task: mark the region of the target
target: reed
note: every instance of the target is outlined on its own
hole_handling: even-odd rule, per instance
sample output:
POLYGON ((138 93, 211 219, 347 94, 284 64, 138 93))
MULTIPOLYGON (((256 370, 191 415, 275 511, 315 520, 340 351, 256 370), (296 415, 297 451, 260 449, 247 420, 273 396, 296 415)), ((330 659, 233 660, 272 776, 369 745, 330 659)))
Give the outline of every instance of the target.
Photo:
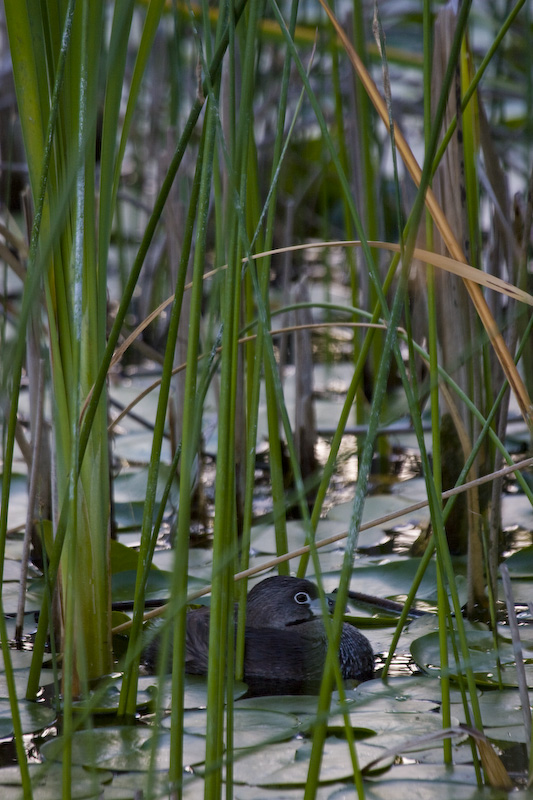
MULTIPOLYGON (((9 497, 26 342, 33 324, 47 370, 53 459, 42 465, 54 497, 52 518, 43 520, 47 592, 39 620, 27 697, 36 697, 47 638, 51 631, 62 655, 63 797, 72 795, 71 742, 82 717, 75 717, 74 700, 83 697, 87 722, 95 705, 89 688, 114 668, 111 628, 112 435, 107 396, 109 377, 159 315, 164 340, 157 355, 160 371, 141 530, 133 615, 117 713, 122 722, 136 715, 146 587, 172 484, 180 485, 165 637, 173 640, 169 786, 173 797, 183 794, 185 625, 188 598, 190 531, 200 471, 207 396, 216 395, 217 444, 211 582, 211 617, 204 788, 209 799, 231 794, 236 753, 233 746, 234 678, 243 676, 244 614, 234 617, 234 600, 246 597, 246 579, 234 586, 234 575, 249 568, 258 436, 265 415, 277 555, 285 557, 292 547, 287 530, 287 461, 307 546, 296 567, 303 576, 312 564, 323 597, 320 557, 315 535, 351 414, 368 427, 358 442, 358 479, 339 583, 337 610, 327 629, 330 646, 318 707, 304 798, 317 796, 333 688, 344 694, 336 653, 375 451, 388 454, 379 436, 393 378, 416 433, 434 532, 407 604, 433 558, 438 566, 441 663, 459 662, 466 706, 477 728, 482 726, 450 548, 452 501, 443 501, 442 492, 511 462, 504 440, 510 386, 530 429, 531 404, 518 362, 530 346, 526 265, 532 213, 525 211, 520 236, 513 234, 508 193, 495 191, 506 177, 492 143, 494 115, 484 115, 481 91, 524 3, 520 1, 495 27, 493 46, 477 66, 467 33, 476 22, 468 1, 451 20, 425 0, 420 21, 423 50, 417 58, 387 43, 388 17, 375 14, 373 43, 369 3, 354 2, 353 19, 339 21, 340 8, 321 0, 321 12, 274 0, 195 4, 92 0, 7 0, 4 4, 33 205, 22 295, 8 357, 2 362, 0 391, 4 413, 2 497, 9 497), (280 363, 274 316, 303 310, 329 314, 328 321, 368 322, 354 330, 351 377, 323 466, 315 479, 312 505, 297 451, 280 363), (285 200, 294 204, 291 244, 307 246, 319 233, 336 229, 324 246, 358 240, 346 249, 345 278, 351 293, 350 304, 280 299, 273 282, 285 200), (400 64, 421 71, 424 105, 408 110, 421 121, 424 155, 421 165, 413 158, 395 96, 400 64), (478 281, 469 266, 490 272, 481 219, 488 205, 499 218, 497 243, 508 271, 478 281), (460 467, 451 478, 443 475, 441 423, 448 413, 460 467), (129 336, 139 297, 169 298, 129 336), (135 174, 140 228, 132 230, 130 205, 122 190, 130 174, 135 174), (171 468, 161 499, 158 490, 166 460, 165 439, 170 424, 174 432, 171 468), (447 343, 442 307, 461 292, 460 319, 444 318, 454 335, 447 343), (464 164, 464 213, 456 214, 456 167, 464 164), (431 457, 421 421, 426 401, 432 423, 431 457), (299 168, 297 158, 312 138, 316 160, 299 168), (480 151, 492 166, 483 184, 479 169, 480 151), (435 32, 449 43, 435 62, 435 32), (177 343, 185 334, 186 363, 178 365, 177 343), (167 257, 150 264, 163 237, 167 257), (162 118, 154 97, 161 88, 164 97, 162 118), (385 160, 393 164, 392 177, 380 168, 385 160), (331 198, 338 214, 317 200, 331 198), (460 343, 456 332, 468 314, 460 343), (327 71, 317 80, 316 62, 327 71), (176 402, 181 423, 172 423, 176 402)), ((473 483, 467 499, 469 526, 461 545, 469 557, 470 611, 484 598, 485 577, 490 577, 494 616, 499 523, 498 502, 480 502, 473 483)), ((25 796, 32 795, 0 596, 0 632, 25 796)), ((356 791, 361 799, 365 790, 348 715, 346 731, 356 791)), ((0 509, 0 563, 3 567, 7 533, 7 500, 0 509)), ((450 728, 449 679, 442 680, 444 726, 450 728)), ((149 798, 156 771, 158 733, 153 736, 152 769, 145 789, 149 798)), ((444 739, 444 761, 451 761, 451 741, 444 739)), ((401 618, 385 671, 401 632, 401 618)))

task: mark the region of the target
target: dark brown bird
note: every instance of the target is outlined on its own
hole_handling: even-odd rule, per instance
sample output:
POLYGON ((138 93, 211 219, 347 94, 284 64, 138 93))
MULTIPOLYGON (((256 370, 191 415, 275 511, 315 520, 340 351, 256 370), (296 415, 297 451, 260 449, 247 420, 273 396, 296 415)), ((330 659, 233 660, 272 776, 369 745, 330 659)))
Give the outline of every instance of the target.
MULTIPOLYGON (((327 636, 321 616, 321 607, 317 587, 309 580, 285 576, 275 576, 266 579, 254 586, 247 596, 244 669, 244 678, 251 694, 285 694, 317 691, 320 685, 327 649, 327 636)), ((339 656, 340 669, 344 679, 367 680, 373 677, 374 657, 370 643, 362 633, 345 622, 342 629, 339 656)), ((208 664, 209 608, 202 608, 188 612, 186 638, 186 672, 190 674, 206 674, 208 664)), ((156 637, 144 653, 144 661, 149 669, 155 669, 159 644, 156 637)), ((333 601, 329 600, 329 610, 333 609, 333 601)))

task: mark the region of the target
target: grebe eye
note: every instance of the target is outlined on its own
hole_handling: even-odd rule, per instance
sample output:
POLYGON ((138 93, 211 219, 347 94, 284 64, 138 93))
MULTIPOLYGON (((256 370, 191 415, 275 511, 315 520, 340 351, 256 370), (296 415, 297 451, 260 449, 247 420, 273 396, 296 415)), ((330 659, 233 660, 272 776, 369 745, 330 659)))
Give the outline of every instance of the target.
POLYGON ((295 594, 294 597, 295 602, 299 604, 309 604, 311 599, 308 593, 300 591, 295 594))

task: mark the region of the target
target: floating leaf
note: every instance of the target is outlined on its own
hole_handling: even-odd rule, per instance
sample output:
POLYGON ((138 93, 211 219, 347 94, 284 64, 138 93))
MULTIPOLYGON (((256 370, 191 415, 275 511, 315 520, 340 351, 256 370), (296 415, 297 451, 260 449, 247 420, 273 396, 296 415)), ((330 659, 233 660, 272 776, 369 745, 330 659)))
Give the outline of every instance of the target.
MULTIPOLYGON (((207 679, 205 676, 185 675, 184 709, 205 709, 207 705, 207 679)), ((162 683, 158 681, 157 676, 151 676, 139 677, 138 686, 139 690, 144 690, 151 694, 154 702, 158 692, 162 693, 160 702, 163 710, 170 710, 172 703, 171 680, 169 676, 164 677, 162 683)), ((234 698, 241 696, 247 691, 247 686, 243 683, 234 683, 234 698)))
MULTIPOLYGON (((170 755, 170 734, 166 733, 158 734, 155 729, 137 726, 125 726, 99 729, 96 736, 94 730, 84 730, 75 732, 72 738, 72 763, 89 768, 108 769, 119 772, 148 770, 150 766, 152 746, 156 735, 156 770, 168 770, 170 755)), ((186 734, 183 738, 184 749, 183 758, 184 767, 200 764, 205 760, 205 738, 186 734)), ((64 737, 60 736, 43 744, 41 751, 44 758, 53 761, 62 761, 64 749, 64 737)))
MULTIPOLYGON (((498 685, 498 677, 496 656, 493 635, 489 631, 472 630, 467 633, 469 657, 469 665, 473 670, 477 681, 482 684, 489 685, 498 685)), ((429 673, 440 674, 440 650, 438 633, 431 633, 414 640, 411 646, 411 652, 417 664, 429 673)), ((498 653, 500 658, 502 679, 505 686, 517 686, 517 681, 514 652, 511 644, 500 639, 498 653)), ((529 687, 533 687, 533 665, 525 665, 526 675, 529 687)), ((452 677, 457 675, 457 669, 451 660, 448 672, 452 677)))
MULTIPOLYGON (((293 740, 288 742, 271 745, 236 759, 234 766, 234 779, 236 783, 243 783, 258 786, 275 786, 306 785, 311 745, 310 740, 293 740)), ((328 737, 325 743, 321 765, 320 783, 351 778, 354 773, 346 740, 328 737)), ((358 742, 356 747, 359 761, 361 767, 375 759, 383 749, 364 742, 358 742)))
MULTIPOLYGON (((113 601, 130 600, 134 595, 136 576, 136 571, 130 570, 124 570, 112 575, 112 595, 113 601)), ((169 574, 155 568, 150 570, 148 576, 146 584, 146 596, 154 595, 157 597, 167 597, 169 589, 169 574)))
MULTIPOLYGON (((63 771, 61 766, 56 764, 38 764, 32 763, 28 765, 33 793, 33 797, 39 800, 55 800, 63 796, 63 771)), ((110 783, 112 778, 111 773, 102 770, 89 772, 81 767, 73 766, 72 771, 72 781, 70 789, 72 800, 95 798, 103 797, 103 785, 110 783)), ((24 796, 22 788, 19 767, 9 766, 0 769, 0 792, 3 800, 21 800, 24 796)))
MULTIPOLYGON (((415 764, 409 765, 395 766, 383 775, 365 779, 365 800, 395 800, 409 798, 420 800, 497 800, 504 800, 502 795, 495 795, 491 788, 478 788, 475 771, 472 766, 446 766, 434 764, 415 764)), ((357 796, 353 787, 330 794, 330 800, 354 800, 357 796)))
MULTIPOLYGON (((507 565, 511 578, 518 578, 533 579, 533 545, 522 549, 515 553, 505 560, 505 564, 507 565)), ((528 501, 529 508, 531 512, 531 507, 528 501)))
MULTIPOLYGON (((53 709, 43 704, 19 699, 18 706, 23 733, 29 733, 41 730, 51 725, 55 719, 56 715, 53 709)), ((6 738, 13 735, 13 723, 12 719, 11 706, 8 700, 1 699, 0 702, 0 738, 6 738)))
MULTIPOLYGON (((234 708, 233 719, 233 748, 252 748, 274 742, 293 738, 301 729, 297 718, 291 714, 280 711, 268 711, 243 708, 234 708)), ((183 730, 190 734, 205 735, 206 725, 206 711, 188 711, 184 714, 183 725, 183 730)), ((163 722, 164 727, 170 727, 170 718, 166 718, 163 722)))

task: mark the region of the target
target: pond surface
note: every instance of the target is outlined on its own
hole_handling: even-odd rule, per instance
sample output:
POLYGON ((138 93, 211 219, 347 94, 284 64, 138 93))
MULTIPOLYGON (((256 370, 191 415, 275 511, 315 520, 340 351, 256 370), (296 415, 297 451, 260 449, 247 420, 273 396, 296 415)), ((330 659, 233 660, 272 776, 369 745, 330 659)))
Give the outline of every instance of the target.
MULTIPOLYGON (((488 789, 478 789, 469 739, 460 723, 473 724, 462 703, 458 670, 443 671, 440 662, 437 616, 437 575, 431 562, 417 591, 416 604, 427 613, 410 621, 400 638, 386 683, 380 677, 397 623, 397 615, 358 602, 347 609, 349 620, 363 630, 376 652, 376 679, 346 690, 346 706, 335 692, 329 720, 318 797, 354 797, 352 765, 343 727, 347 718, 356 738, 359 766, 364 769, 367 798, 396 798, 416 785, 417 797, 492 798, 488 789), (454 767, 453 773, 442 766, 442 674, 452 677, 450 729, 454 767)), ((169 763, 171 687, 154 676, 140 677, 138 693, 139 722, 134 726, 121 726, 115 716, 120 685, 119 675, 94 695, 93 727, 74 733, 73 766, 79 773, 80 797, 132 797, 146 778, 156 797, 166 797, 165 775, 169 763), (98 773, 84 771, 97 766, 98 773)), ((370 524, 361 533, 350 589, 404 603, 421 560, 428 509, 408 510, 426 496, 415 452, 398 437, 387 473, 373 475, 363 521, 370 524), (380 523, 379 518, 395 513, 392 521, 380 523)), ((317 698, 304 696, 246 698, 246 686, 235 688, 233 741, 235 797, 301 797, 306 778, 317 698)), ((520 787, 527 773, 526 725, 517 686, 516 658, 506 625, 499 625, 496 639, 484 624, 467 624, 468 655, 479 692, 479 706, 485 734, 520 787)), ((521 633, 527 683, 533 690, 533 623, 528 603, 533 595, 533 554, 530 505, 511 482, 503 498, 504 554, 513 580, 514 600, 520 605, 521 633)), ((36 785, 52 796, 59 786, 63 748, 60 719, 55 711, 52 670, 42 670, 42 681, 49 684, 40 703, 19 702, 31 771, 44 770, 36 785)), ((148 439, 134 424, 118 436, 116 451, 122 465, 115 481, 115 503, 119 542, 135 550, 146 482, 145 451, 148 439)), ((185 797, 203 797, 207 692, 206 679, 187 677, 184 725, 184 755, 185 797)), ((318 524, 317 539, 340 535, 349 528, 357 467, 354 437, 347 437, 324 515, 318 524)), ((257 520, 252 532, 251 565, 269 560, 276 552, 274 527, 269 518, 268 481, 258 467, 257 520)), ((0 699, 0 732, 4 738, 0 783, 3 797, 18 796, 13 745, 10 702, 0 699)), ((210 581, 212 558, 208 525, 197 534, 190 556, 191 589, 210 581)), ((168 538, 174 514, 170 500, 167 529, 153 558, 158 571, 151 596, 165 598, 174 556, 168 538)), ((14 532, 9 539, 3 589, 4 611, 12 613, 16 599, 20 536, 14 532)), ((320 550, 322 578, 327 592, 335 589, 344 554, 342 538, 320 550)), ((134 573, 127 564, 113 577, 114 599, 133 597, 134 573)), ((31 651, 12 651, 19 697, 24 696, 31 651)), ((15 528, 24 515, 25 476, 20 472, 9 517, 15 528)), ((32 612, 40 606, 41 580, 37 574, 29 583, 26 634, 34 628, 32 612)), ((305 528, 299 519, 287 521, 291 549, 305 543, 305 528)), ((204 479, 208 510, 215 464, 207 453, 204 479)), ((457 586, 464 600, 466 590, 463 559, 455 560, 457 586)), ((0 675, 1 696, 7 697, 4 671, 0 675)), ((7 616, 9 635, 13 636, 13 619, 7 616)), ((317 449, 327 451, 327 438, 317 449)))

